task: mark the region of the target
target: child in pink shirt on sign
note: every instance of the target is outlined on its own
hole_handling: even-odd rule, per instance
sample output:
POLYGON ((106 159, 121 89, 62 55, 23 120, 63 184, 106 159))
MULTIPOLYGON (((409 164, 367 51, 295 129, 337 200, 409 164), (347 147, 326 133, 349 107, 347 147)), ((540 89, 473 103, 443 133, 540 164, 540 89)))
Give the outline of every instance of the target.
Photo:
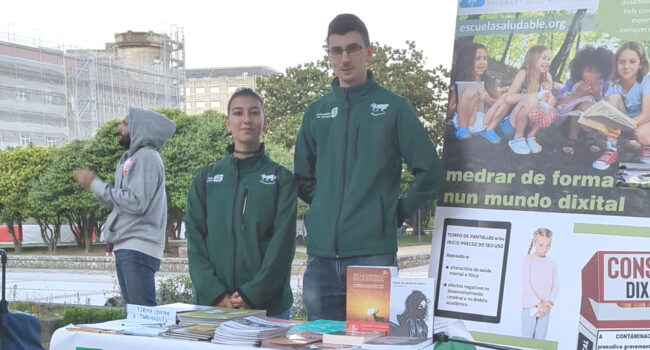
POLYGON ((524 259, 522 285, 522 331, 524 337, 538 339, 545 339, 550 318, 550 312, 554 304, 558 291, 558 276, 556 263, 552 258, 545 256, 550 249, 553 233, 549 229, 543 228, 538 228, 534 233, 527 255, 524 259), (535 248, 534 254, 530 254, 534 246, 535 248))

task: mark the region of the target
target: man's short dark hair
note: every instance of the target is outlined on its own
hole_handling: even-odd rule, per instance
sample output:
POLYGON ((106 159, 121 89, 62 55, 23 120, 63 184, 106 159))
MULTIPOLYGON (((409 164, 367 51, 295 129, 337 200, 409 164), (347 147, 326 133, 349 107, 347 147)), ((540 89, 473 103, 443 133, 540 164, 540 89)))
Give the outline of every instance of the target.
POLYGON ((327 41, 328 44, 330 36, 334 34, 339 35, 344 35, 350 32, 357 31, 361 36, 366 46, 370 45, 369 36, 368 31, 363 21, 355 15, 351 14, 338 14, 330 23, 328 28, 327 41))
POLYGON ((258 93, 254 90, 250 88, 238 88, 233 94, 230 98, 228 104, 227 115, 230 115, 230 109, 232 101, 237 97, 244 96, 249 96, 254 98, 258 100, 262 106, 262 112, 264 108, 263 106, 264 104, 263 99, 259 93, 258 93))

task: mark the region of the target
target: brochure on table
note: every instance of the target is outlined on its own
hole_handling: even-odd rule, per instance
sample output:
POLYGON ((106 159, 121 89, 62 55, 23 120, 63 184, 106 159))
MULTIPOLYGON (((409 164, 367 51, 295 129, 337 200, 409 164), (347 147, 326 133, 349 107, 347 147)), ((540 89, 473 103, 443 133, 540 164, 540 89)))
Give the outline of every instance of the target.
MULTIPOLYGON (((562 151, 562 141, 566 140, 566 124, 559 123, 540 130, 535 137, 544 149, 539 154, 517 155, 511 151, 504 136, 501 144, 490 144, 477 134, 467 140, 456 139, 454 125, 450 121, 446 126, 443 157, 444 181, 436 211, 429 274, 436 279, 435 315, 463 321, 475 340, 529 349, 597 349, 650 344, 650 222, 650 182, 617 181, 618 161, 605 171, 593 169, 591 164, 602 153, 590 153, 582 131, 573 156, 562 151), (549 284, 550 308, 523 308, 532 284, 549 284), (536 251, 533 240, 536 231, 550 246, 544 257, 536 258, 555 273, 544 279, 530 267, 536 251), (532 319, 537 339, 525 336, 532 326, 524 321, 532 319)), ((568 79, 569 65, 576 52, 587 44, 606 47, 613 52, 625 41, 647 42, 650 38, 649 3, 642 1, 608 0, 540 1, 460 0, 458 9, 455 50, 470 42, 483 44, 490 59, 487 70, 497 78, 497 85, 505 92, 522 64, 527 51, 534 45, 545 45, 550 51, 550 70, 557 75, 553 80, 561 84, 568 79)), ((625 146, 619 148, 619 161, 640 163, 625 146)))

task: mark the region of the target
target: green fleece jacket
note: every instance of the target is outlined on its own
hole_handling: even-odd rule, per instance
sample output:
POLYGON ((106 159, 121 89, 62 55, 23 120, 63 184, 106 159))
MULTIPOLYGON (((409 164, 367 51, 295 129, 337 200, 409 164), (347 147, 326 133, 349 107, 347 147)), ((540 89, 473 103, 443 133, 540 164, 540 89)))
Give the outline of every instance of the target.
POLYGON ((322 257, 350 257, 392 253, 397 251, 396 230, 403 220, 428 201, 434 198, 441 183, 441 168, 438 156, 427 134, 407 99, 380 86, 375 82, 372 73, 368 71, 368 80, 361 85, 349 88, 341 88, 337 78, 332 84, 332 91, 309 105, 305 113, 298 135, 295 149, 294 170, 299 197, 311 205, 305 219, 308 253, 322 257), (413 175, 413 181, 405 194, 399 199, 402 158, 413 175))
POLYGON ((291 307, 293 300, 290 284, 290 271, 295 249, 296 211, 296 187, 291 173, 268 158, 263 151, 253 156, 243 159, 233 158, 231 145, 222 159, 205 167, 198 171, 189 190, 185 218, 190 276, 192 280, 197 304, 210 305, 224 296, 238 291, 249 306, 256 309, 266 309, 270 315, 282 312, 291 307))

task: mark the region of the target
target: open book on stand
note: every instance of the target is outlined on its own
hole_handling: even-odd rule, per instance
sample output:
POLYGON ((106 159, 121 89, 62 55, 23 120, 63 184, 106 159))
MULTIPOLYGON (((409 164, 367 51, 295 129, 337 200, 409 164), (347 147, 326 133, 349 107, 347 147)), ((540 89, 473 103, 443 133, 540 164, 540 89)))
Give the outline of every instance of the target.
MULTIPOLYGON (((469 89, 467 88, 473 88, 479 91, 485 91, 484 81, 456 81, 457 95, 457 101, 459 101, 461 96, 469 89)), ((484 108, 484 103, 479 101, 477 108, 478 111, 483 111, 485 107, 484 108)))
POLYGON ((607 102, 602 100, 597 102, 581 113, 578 123, 600 131, 606 131, 606 127, 613 129, 618 129, 624 131, 633 132, 636 128, 636 124, 633 119, 607 102))

